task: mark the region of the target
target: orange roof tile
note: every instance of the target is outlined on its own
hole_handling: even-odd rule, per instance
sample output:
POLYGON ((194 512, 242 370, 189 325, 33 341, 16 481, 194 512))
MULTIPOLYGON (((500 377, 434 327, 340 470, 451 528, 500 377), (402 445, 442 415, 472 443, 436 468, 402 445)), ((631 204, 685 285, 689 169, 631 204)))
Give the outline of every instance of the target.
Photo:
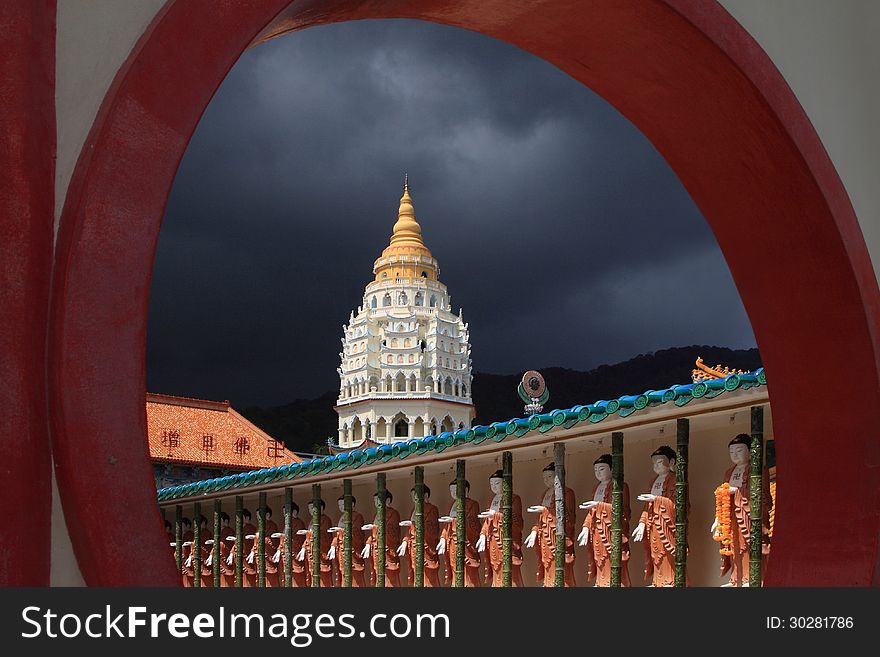
POLYGON ((146 403, 148 438, 151 459, 155 461, 193 464, 245 470, 278 466, 302 460, 230 407, 228 401, 220 402, 147 393, 146 403))

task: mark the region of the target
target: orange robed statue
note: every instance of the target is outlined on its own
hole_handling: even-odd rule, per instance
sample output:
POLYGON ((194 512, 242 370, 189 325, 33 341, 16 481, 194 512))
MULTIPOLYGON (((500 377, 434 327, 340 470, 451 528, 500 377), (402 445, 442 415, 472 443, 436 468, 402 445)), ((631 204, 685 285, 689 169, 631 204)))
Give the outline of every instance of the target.
POLYGON ((200 587, 208 587, 212 585, 213 579, 206 562, 210 554, 210 546, 204 543, 212 537, 208 534, 207 519, 203 514, 199 519, 200 525, 200 539, 201 545, 196 545, 191 523, 188 518, 183 520, 184 533, 183 535, 182 550, 184 577, 184 587, 193 587, 195 580, 195 561, 199 559, 201 576, 199 581, 200 587))
MULTIPOLYGON (((730 580, 725 586, 749 586, 750 548, 751 523, 750 514, 751 507, 750 498, 750 449, 751 439, 748 434, 739 434, 729 442, 729 452, 731 460, 734 465, 725 472, 724 479, 730 486, 731 535, 732 541, 730 548, 734 554, 721 557, 721 577, 730 572, 730 580)), ((763 561, 769 552, 769 544, 770 516, 772 505, 770 490, 769 474, 766 469, 762 473, 762 511, 761 516, 763 561)), ((710 532, 714 534, 719 530, 719 519, 716 517, 710 532)))
POLYGON ((228 558, 228 564, 234 564, 235 555, 241 550, 243 556, 242 561, 243 565, 242 582, 242 587, 256 587, 256 571, 253 564, 247 564, 247 557, 252 551, 256 534, 256 528, 251 522, 251 515, 248 509, 243 509, 242 514, 243 523, 242 532, 244 540, 243 545, 239 545, 236 541, 233 546, 232 551, 228 558))
MULTIPOLYGON (((362 514, 355 510, 356 498, 352 495, 351 529, 352 533, 351 578, 351 586, 357 588, 365 587, 364 559, 362 553, 365 542, 362 528, 365 523, 362 514)), ((339 496, 338 501, 338 508, 342 514, 336 526, 330 528, 333 538, 328 556, 332 559, 336 558, 338 565, 336 580, 336 586, 343 586, 345 556, 344 552, 345 540, 344 519, 344 496, 339 496)))
MULTIPOLYGON (((481 560, 476 544, 480 534, 479 504, 467 496, 470 487, 469 482, 465 481, 465 558, 464 587, 477 587, 481 585, 479 570, 481 560)), ((437 547, 438 554, 447 554, 447 564, 446 571, 448 579, 454 584, 455 580, 455 573, 457 542, 457 515, 456 506, 457 484, 454 479, 449 485, 450 495, 453 499, 449 515, 440 517, 439 522, 444 525, 437 547)))
MULTIPOLYGON (((489 565, 491 569, 492 587, 501 587, 503 583, 503 515, 502 504, 503 470, 498 470, 489 477, 490 489, 494 494, 487 510, 478 515, 484 519, 477 545, 478 552, 484 552, 488 546, 489 565)), ((511 504, 512 524, 512 547, 511 586, 522 587, 523 583, 521 571, 522 557, 522 540, 523 520, 521 499, 518 495, 512 494, 511 504)))
POLYGON ((193 560, 191 556, 193 552, 193 538, 192 523, 189 518, 184 517, 181 522, 182 526, 181 548, 182 564, 182 579, 184 587, 193 587, 194 577, 194 569, 192 564, 193 560))
POLYGON ((221 571, 220 584, 221 587, 234 587, 234 569, 229 562, 229 558, 232 553, 235 534, 230 525, 230 516, 225 512, 221 512, 221 527, 220 540, 219 544, 213 544, 210 559, 210 563, 207 565, 213 566, 214 559, 219 559, 220 571, 221 571))
MULTIPOLYGON (((556 524, 556 502, 554 486, 555 472, 555 463, 551 462, 542 472, 544 484, 546 488, 541 505, 530 506, 527 511, 540 513, 539 518, 526 540, 526 547, 540 546, 537 580, 543 582, 543 586, 552 587, 555 583, 556 524)), ((574 542, 575 497, 572 488, 566 487, 564 492, 565 504, 565 525, 564 529, 565 545, 564 586, 569 587, 575 586, 574 562, 575 561, 574 542)))
MULTIPOLYGON (((309 582, 313 586, 311 570, 314 550, 318 550, 319 556, 320 587, 333 587, 332 560, 329 555, 331 540, 330 534, 331 520, 324 512, 325 504, 324 500, 319 500, 321 512, 319 534, 317 538, 313 535, 311 524, 305 529, 299 530, 298 534, 305 537, 304 542, 296 558, 301 562, 305 561, 304 566, 309 576, 309 582)), ((308 503, 309 514, 310 518, 314 512, 314 501, 308 503)))
POLYGON ((636 542, 644 541, 646 555, 645 581, 652 580, 650 586, 659 587, 668 587, 674 585, 674 566, 676 546, 676 518, 675 489, 676 479, 674 471, 676 454, 671 447, 663 445, 651 454, 653 469, 657 476, 649 483, 650 493, 640 494, 637 499, 645 503, 639 522, 632 535, 636 542))
MULTIPOLYGON (((441 586, 439 578, 439 558, 436 547, 440 537, 439 518, 439 511, 436 505, 429 502, 430 490, 429 486, 424 486, 423 517, 423 525, 424 529, 423 540, 424 549, 423 582, 424 586, 436 588, 441 586)), ((416 563, 416 539, 415 510, 411 518, 400 522, 400 526, 409 528, 407 535, 403 538, 398 549, 398 555, 403 556, 409 549, 410 559, 410 571, 408 577, 408 583, 411 587, 414 583, 416 563)), ((415 486, 411 490, 415 501, 415 486)))
MULTIPOLYGON (((267 505, 265 513, 264 551, 265 573, 265 587, 270 588, 279 587, 278 564, 273 558, 280 545, 277 525, 272 519, 272 510, 267 505)), ((256 538, 246 560, 249 568, 253 568, 255 572, 255 582, 258 583, 258 542, 256 538)))
MULTIPOLYGON (((305 562, 305 553, 300 561, 297 557, 301 553, 305 538, 305 522, 299 518, 299 506, 293 501, 291 508, 291 531, 292 535, 291 548, 291 559, 292 587, 308 587, 307 571, 311 565, 305 562)), ((284 556, 286 539, 284 533, 280 534, 278 548, 273 556, 272 561, 278 564, 280 574, 279 579, 280 585, 284 584, 285 557, 284 556)))
MULTIPOLYGON (((390 491, 386 491, 385 514, 385 587, 400 587, 400 563, 398 553, 400 542, 400 516, 398 511, 392 506, 393 496, 390 491)), ((362 554, 365 559, 369 559, 372 568, 370 582, 371 586, 376 586, 377 578, 376 566, 377 562, 378 530, 378 517, 379 495, 374 493, 374 502, 377 508, 377 514, 373 523, 363 525, 363 530, 372 532, 365 544, 362 554)))
MULTIPOLYGON (((578 541, 581 546, 586 546, 588 555, 587 582, 595 580, 595 587, 609 587, 611 580, 612 475, 612 458, 610 454, 603 454, 594 463, 594 472, 598 482, 594 490, 592 499, 581 504, 580 508, 588 510, 578 541)), ((628 485, 624 482, 621 527, 621 586, 627 587, 631 586, 628 571, 628 563, 630 554, 629 543, 630 498, 628 485)))

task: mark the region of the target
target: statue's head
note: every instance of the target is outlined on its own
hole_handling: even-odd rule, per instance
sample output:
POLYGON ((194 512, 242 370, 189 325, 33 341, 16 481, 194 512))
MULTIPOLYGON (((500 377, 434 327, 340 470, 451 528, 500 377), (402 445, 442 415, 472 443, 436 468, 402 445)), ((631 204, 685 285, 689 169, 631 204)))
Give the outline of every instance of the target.
MULTIPOLYGON (((315 513, 315 504, 314 500, 310 500, 308 504, 308 508, 310 515, 315 513)), ((325 503, 323 499, 320 499, 317 501, 322 514, 325 508, 325 503)))
MULTIPOLYGON (((425 500, 428 500, 430 496, 430 489, 427 485, 423 485, 424 497, 425 500)), ((411 493, 414 501, 416 498, 416 489, 414 485, 411 489, 411 493)))
POLYGON ((744 465, 748 463, 750 459, 750 451, 751 439, 749 435, 742 433, 733 438, 729 443, 729 453, 731 461, 736 465, 744 465))
POLYGON ((670 473, 675 466, 676 452, 670 447, 665 445, 656 449, 651 455, 653 471, 658 475, 666 475, 670 473))
POLYGON ((247 509, 243 509, 242 512, 242 516, 245 523, 246 523, 250 522, 251 518, 251 514, 249 510, 247 509))
MULTIPOLYGON (((449 485, 450 496, 451 496, 453 500, 457 498, 457 480, 452 480, 449 485)), ((465 497, 468 497, 470 487, 469 483, 466 479, 464 482, 465 490, 465 497)))
POLYGON ((551 462, 543 469, 542 473, 542 477, 544 485, 549 488, 554 485, 555 472, 556 472, 555 462, 551 462))
POLYGON ((225 527, 229 527, 230 525, 230 519, 229 515, 225 512, 221 512, 220 518, 221 520, 221 526, 225 527))
POLYGON ((489 487, 493 494, 501 494, 503 486, 503 471, 499 469, 494 472, 489 478, 489 487))
MULTIPOLYGON (((390 491, 386 490, 385 493, 385 502, 386 506, 393 502, 393 496, 390 491)), ((380 499, 379 494, 377 491, 373 496, 375 506, 378 508, 380 504, 380 499)))
POLYGON ((172 526, 171 528, 171 523, 167 520, 165 520, 164 523, 166 532, 171 532, 172 526))
POLYGON ((267 520, 271 519, 272 515, 272 510, 270 507, 266 506, 264 508, 265 519, 267 520))
POLYGON ((295 502, 291 502, 291 517, 293 518, 297 518, 301 509, 298 506, 295 502))
POLYGON ((208 521, 206 517, 202 514, 199 519, 199 524, 201 529, 206 529, 208 525, 208 521))
POLYGON ((594 461, 594 472, 595 476, 599 482, 607 482, 611 481, 612 475, 611 464, 612 466, 612 458, 610 454, 604 454, 594 461))
MULTIPOLYGON (((345 508, 345 496, 341 494, 338 498, 337 502, 339 511, 344 512, 345 508)), ((356 506, 356 498, 353 496, 351 496, 352 509, 356 506)))

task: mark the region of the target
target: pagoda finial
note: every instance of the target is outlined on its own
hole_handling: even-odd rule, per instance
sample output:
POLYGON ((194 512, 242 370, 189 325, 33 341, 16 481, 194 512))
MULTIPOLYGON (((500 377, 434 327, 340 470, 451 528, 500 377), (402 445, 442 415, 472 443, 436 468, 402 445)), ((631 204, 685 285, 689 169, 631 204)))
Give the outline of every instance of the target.
POLYGON ((409 193, 408 184, 408 174, 405 174, 405 180, 403 194, 400 200, 398 215, 398 219, 394 226, 390 243, 393 245, 401 243, 408 243, 423 246, 421 232, 421 228, 415 217, 412 199, 409 193))

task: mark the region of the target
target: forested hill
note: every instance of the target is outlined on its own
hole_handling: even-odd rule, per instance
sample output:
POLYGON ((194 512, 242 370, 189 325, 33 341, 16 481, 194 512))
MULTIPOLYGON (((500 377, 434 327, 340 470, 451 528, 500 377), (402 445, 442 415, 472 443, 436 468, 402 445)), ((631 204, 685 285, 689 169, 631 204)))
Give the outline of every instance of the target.
MULTIPOLYGON (((627 361, 611 365, 603 365, 586 372, 557 367, 537 368, 544 375, 551 396, 544 409, 567 408, 575 405, 663 388, 679 383, 689 383, 696 357, 701 356, 707 365, 721 364, 731 368, 749 371, 762 367, 758 349, 738 350, 704 345, 671 348, 637 356, 627 361)), ((326 445, 327 436, 337 436, 337 416, 333 408, 339 391, 333 390, 313 399, 292 401, 288 404, 269 408, 250 407, 240 410, 242 414, 272 436, 284 442, 288 448, 298 452, 313 452, 326 445)), ((524 407, 516 392, 522 372, 504 375, 475 372, 472 394, 477 413, 475 425, 522 416, 524 407)))

